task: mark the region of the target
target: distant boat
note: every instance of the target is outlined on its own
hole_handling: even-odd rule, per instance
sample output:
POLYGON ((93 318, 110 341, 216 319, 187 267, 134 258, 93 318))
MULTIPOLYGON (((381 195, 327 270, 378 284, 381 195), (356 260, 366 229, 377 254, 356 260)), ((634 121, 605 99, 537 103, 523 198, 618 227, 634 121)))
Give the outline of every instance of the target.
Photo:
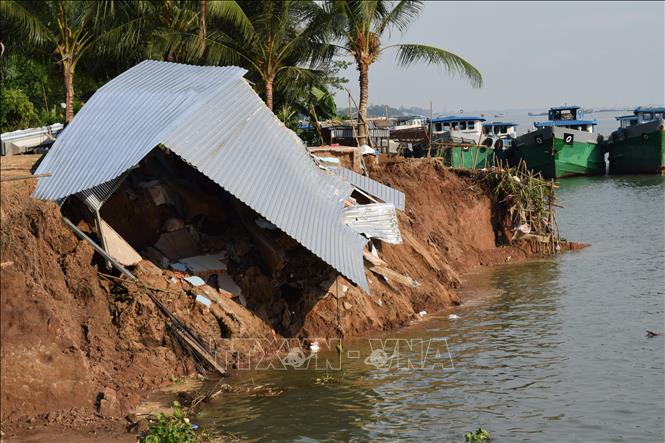
POLYGON ((502 113, 499 113, 494 115, 495 118, 503 117, 506 116, 502 113))
POLYGON ((598 137, 594 133, 594 129, 597 124, 596 120, 585 120, 583 109, 577 106, 552 107, 548 113, 548 121, 533 123, 536 130, 518 137, 515 141, 511 159, 515 163, 521 159, 525 161, 528 168, 536 172, 540 172, 546 178, 556 178, 575 175, 587 175, 602 174, 606 171, 602 148, 598 144, 598 137))
POLYGON ((605 145, 609 154, 609 174, 645 173, 662 173, 665 169, 665 134, 664 129, 665 107, 638 107, 633 111, 633 115, 620 116, 615 118, 619 121, 619 128, 611 134, 610 138, 605 145))
POLYGON ((415 128, 423 126, 425 123, 425 119, 420 116, 405 116, 403 117, 396 117, 395 125, 390 129, 398 131, 399 130, 415 128))
POLYGON ((528 115, 531 116, 543 116, 548 115, 547 112, 538 113, 528 112, 528 115))

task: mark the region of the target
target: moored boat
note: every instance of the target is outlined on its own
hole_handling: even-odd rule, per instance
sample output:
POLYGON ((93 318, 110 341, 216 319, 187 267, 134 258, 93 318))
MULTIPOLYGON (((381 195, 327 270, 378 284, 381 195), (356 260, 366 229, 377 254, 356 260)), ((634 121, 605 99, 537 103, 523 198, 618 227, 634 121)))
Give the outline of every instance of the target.
POLYGON ((613 132, 605 146, 609 156, 609 174, 649 173, 665 173, 665 134, 664 127, 665 107, 637 107, 632 115, 616 117, 619 122, 619 128, 613 132))
POLYGON ((494 148, 481 144, 483 133, 483 123, 486 119, 482 117, 458 115, 458 116, 439 117, 432 119, 431 124, 432 141, 438 148, 439 154, 447 165, 454 168, 471 169, 478 169, 493 165, 494 148))
POLYGON ((542 174, 544 178, 557 178, 576 175, 596 175, 605 173, 605 162, 602 148, 598 143, 598 138, 594 131, 596 120, 586 120, 582 109, 577 106, 552 107, 548 113, 548 121, 533 123, 536 130, 517 137, 513 146, 511 156, 513 164, 523 159, 529 169, 542 174))
POLYGON ((493 158, 490 165, 494 164, 494 159, 504 162, 504 161, 508 161, 514 139, 516 138, 516 130, 517 124, 508 122, 485 122, 483 125, 483 141, 480 143, 493 151, 493 158))

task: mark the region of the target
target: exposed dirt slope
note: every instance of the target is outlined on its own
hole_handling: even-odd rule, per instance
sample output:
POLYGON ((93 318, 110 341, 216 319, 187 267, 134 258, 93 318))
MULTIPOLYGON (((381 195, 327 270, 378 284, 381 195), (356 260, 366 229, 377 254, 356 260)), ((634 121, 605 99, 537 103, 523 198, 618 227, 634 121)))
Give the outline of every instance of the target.
MULTIPOLYGON (((422 310, 432 312, 461 302, 454 289, 460 285, 460 274, 479 266, 523 260, 533 254, 528 245, 506 246, 502 208, 495 205, 487 190, 482 188, 470 175, 460 176, 435 159, 418 159, 379 164, 371 168, 370 177, 404 192, 406 197, 406 211, 399 214, 400 229, 404 242, 399 245, 381 244, 379 256, 393 269, 422 283, 415 289, 393 282, 389 284, 382 277, 369 273, 371 295, 365 294, 345 281, 348 291, 341 300, 341 328, 343 335, 355 335, 374 330, 396 328, 418 318, 417 313, 422 310)), ((318 337, 330 336, 330 324, 336 322, 337 304, 334 294, 335 286, 331 285, 328 292, 330 296, 319 300, 304 315, 303 335, 318 337)))
MULTIPOLYGON (((194 373, 192 360, 184 358, 166 328, 164 319, 145 292, 131 285, 120 286, 97 275, 99 271, 108 272, 88 244, 78 240, 62 222, 59 208, 51 203, 37 201, 29 197, 34 182, 24 181, 2 183, 1 208, 1 284, 0 303, 1 325, 1 414, 3 431, 55 422, 75 427, 108 419, 112 427, 150 391, 168 382, 172 376, 194 373)), ((160 298, 176 316, 203 338, 220 344, 222 350, 238 337, 327 337, 350 336, 398 327, 418 318, 417 312, 424 309, 430 312, 461 302, 454 291, 459 284, 459 274, 480 265, 523 259, 531 252, 515 247, 497 247, 497 238, 502 239, 501 211, 495 208, 489 195, 471 179, 458 176, 433 159, 386 164, 373 167, 371 177, 406 192, 406 212, 399 215, 403 245, 381 245, 379 255, 391 269, 416 279, 421 285, 413 289, 369 272, 371 295, 363 293, 302 247, 290 245, 287 251, 288 264, 280 276, 268 275, 254 263, 253 253, 228 267, 247 298, 247 307, 223 297, 210 313, 194 302, 191 290, 170 271, 163 271, 145 260, 134 271, 146 284, 159 289, 160 298)), ((228 231, 238 236, 246 235, 238 222, 228 231)), ((276 238, 277 245, 289 239, 276 238)))

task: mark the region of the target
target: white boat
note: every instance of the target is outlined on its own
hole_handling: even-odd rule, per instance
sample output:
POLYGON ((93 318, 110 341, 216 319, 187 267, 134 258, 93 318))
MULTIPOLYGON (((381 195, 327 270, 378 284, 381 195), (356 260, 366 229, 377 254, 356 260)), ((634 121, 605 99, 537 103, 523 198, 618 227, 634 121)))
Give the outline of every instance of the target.
POLYGON ((470 116, 453 116, 433 118, 431 123, 432 125, 432 140, 440 139, 439 140, 472 144, 480 144, 482 136, 482 122, 486 121, 484 117, 470 116))
POLYGON ((395 120, 396 120, 395 124, 391 129, 396 131, 401 130, 414 128, 421 127, 427 123, 425 119, 419 116, 408 116, 406 117, 396 117, 395 120))

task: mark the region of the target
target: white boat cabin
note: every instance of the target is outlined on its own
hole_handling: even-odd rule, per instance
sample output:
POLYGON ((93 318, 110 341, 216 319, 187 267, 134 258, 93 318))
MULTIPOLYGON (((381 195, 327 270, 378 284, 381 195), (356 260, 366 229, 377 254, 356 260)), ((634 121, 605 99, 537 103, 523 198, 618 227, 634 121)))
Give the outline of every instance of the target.
POLYGON ((637 124, 645 123, 654 120, 661 119, 665 119, 665 107, 644 107, 640 106, 634 110, 634 116, 637 117, 638 122, 637 124))
POLYGON ((616 117, 616 120, 619 121, 620 126, 620 129, 624 129, 638 124, 638 117, 634 115, 628 115, 626 116, 622 116, 616 117))
POLYGON ((395 130, 407 129, 412 128, 421 127, 425 124, 426 120, 419 116, 411 116, 407 117, 395 117, 395 124, 392 129, 395 130))
POLYGON ((478 144, 481 138, 483 129, 482 124, 486 119, 481 117, 467 116, 450 116, 448 117, 441 117, 432 119, 432 133, 433 137, 442 136, 447 133, 453 140, 478 144))
POLYGON ((634 110, 634 115, 617 116, 616 119, 619 123, 619 129, 624 129, 655 120, 661 119, 665 119, 665 107, 646 107, 640 106, 634 110))
POLYGON ((487 122, 483 124, 483 134, 486 136, 494 136, 500 138, 516 138, 516 123, 496 122, 487 122))
POLYGON ((541 129, 547 127, 560 127, 587 132, 593 133, 594 129, 597 124, 597 120, 588 120, 584 119, 584 111, 578 106, 562 106, 551 108, 548 113, 548 121, 540 122, 534 122, 534 127, 537 129, 541 129))

